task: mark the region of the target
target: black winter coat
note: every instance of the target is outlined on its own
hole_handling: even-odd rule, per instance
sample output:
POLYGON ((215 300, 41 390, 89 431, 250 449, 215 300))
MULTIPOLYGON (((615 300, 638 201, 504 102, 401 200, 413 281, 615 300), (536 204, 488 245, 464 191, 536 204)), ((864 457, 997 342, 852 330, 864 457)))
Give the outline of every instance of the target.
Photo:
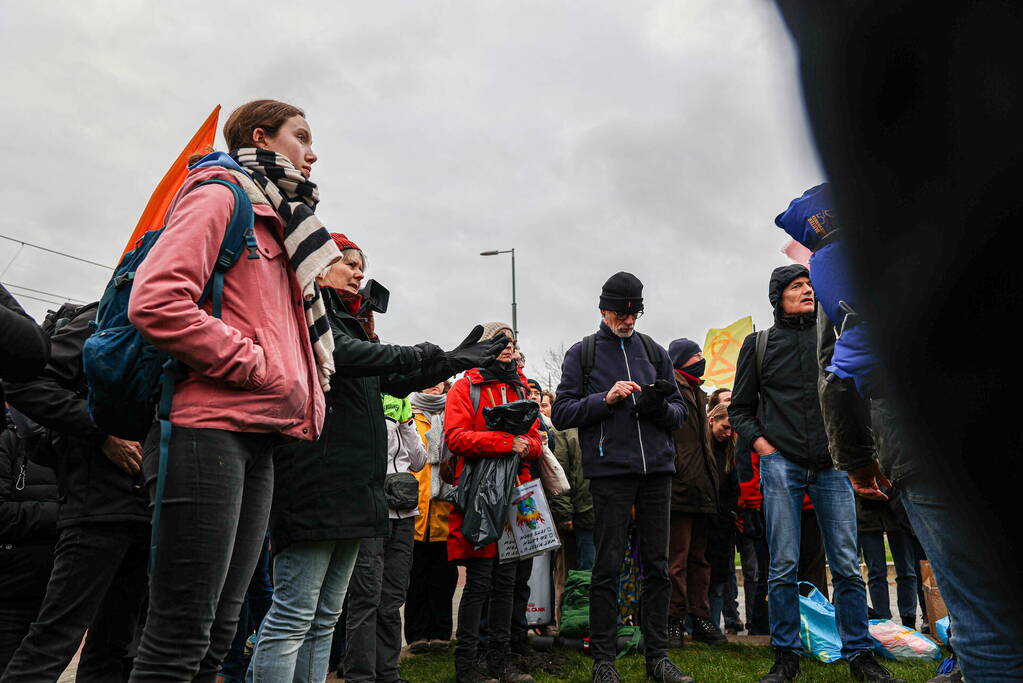
MULTIPOLYGON (((26 381, 38 374, 45 366, 49 353, 49 338, 45 333, 22 308, 14 298, 4 287, 0 285, 0 408, 5 402, 3 381, 26 381)), ((6 422, 0 419, 0 432, 6 428, 6 422)))
POLYGON ((686 409, 677 391, 666 400, 667 412, 662 419, 653 420, 639 417, 634 411, 635 395, 610 406, 603 399, 615 382, 630 379, 641 385, 650 384, 659 379, 675 382, 674 370, 667 352, 660 346, 660 361, 648 358, 644 343, 635 336, 620 339, 602 322, 596 335, 594 368, 591 373, 589 390, 583 388, 580 341, 569 349, 563 362, 562 375, 552 410, 552 421, 558 430, 578 427, 582 451, 583 472, 587 478, 635 474, 673 473, 675 454, 672 431, 680 426, 686 417, 686 409))
POLYGON ((335 343, 334 358, 336 370, 326 397, 326 415, 322 434, 316 442, 296 442, 278 448, 274 453, 275 481, 270 527, 273 546, 276 552, 295 542, 354 539, 385 536, 388 532, 388 511, 383 492, 388 441, 381 392, 400 397, 436 384, 447 378, 420 373, 420 354, 414 347, 382 344, 369 340, 359 321, 351 315, 333 290, 323 288, 324 297, 335 343))
POLYGON ((707 397, 704 391, 698 387, 692 388, 683 376, 677 374, 677 384, 687 410, 686 421, 673 434, 675 449, 675 461, 676 471, 672 481, 671 509, 672 513, 701 514, 716 514, 718 510, 718 494, 719 478, 712 446, 713 439, 707 417, 706 405, 707 397))
POLYGON ((38 441, 48 438, 46 434, 23 437, 11 429, 0 434, 0 603, 39 600, 44 594, 53 564, 54 548, 57 536, 58 494, 55 473, 51 469, 29 458, 38 441))
POLYGON ((91 419, 86 406, 86 385, 82 365, 82 352, 85 341, 92 332, 89 324, 96 314, 97 303, 92 303, 80 309, 76 315, 52 337, 50 359, 42 373, 28 382, 7 384, 8 402, 39 424, 51 430, 56 454, 56 470, 61 499, 58 527, 97 523, 150 523, 149 500, 142 476, 131 477, 105 457, 101 449, 106 436, 91 419))
POLYGON ((729 414, 734 429, 751 443, 762 435, 787 459, 800 466, 817 471, 832 467, 818 395, 817 335, 815 313, 785 317, 781 312, 781 292, 796 277, 807 274, 806 268, 798 264, 776 268, 770 277, 769 298, 774 309, 775 324, 769 329, 761 377, 758 372, 756 360, 756 332, 747 336, 740 351, 729 414))

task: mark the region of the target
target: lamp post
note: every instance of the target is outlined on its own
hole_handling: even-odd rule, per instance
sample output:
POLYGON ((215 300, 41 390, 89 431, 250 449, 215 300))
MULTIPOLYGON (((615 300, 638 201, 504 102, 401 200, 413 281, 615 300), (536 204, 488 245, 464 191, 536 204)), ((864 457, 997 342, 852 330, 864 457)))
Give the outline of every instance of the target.
POLYGON ((504 250, 492 250, 480 252, 480 256, 495 256, 500 254, 511 253, 512 279, 512 321, 513 333, 516 339, 518 338, 517 321, 516 283, 515 262, 515 248, 504 250))

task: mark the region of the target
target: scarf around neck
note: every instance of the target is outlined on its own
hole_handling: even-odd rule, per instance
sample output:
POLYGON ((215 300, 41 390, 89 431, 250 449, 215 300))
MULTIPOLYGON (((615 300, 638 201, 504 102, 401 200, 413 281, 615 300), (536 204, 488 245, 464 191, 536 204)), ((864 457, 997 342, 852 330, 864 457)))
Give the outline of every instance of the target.
POLYGON ((500 363, 495 361, 488 366, 479 368, 480 373, 485 381, 498 381, 514 385, 523 386, 528 396, 528 388, 523 385, 518 369, 517 364, 513 361, 506 363, 500 363))
POLYGON ((311 343, 316 357, 319 383, 325 393, 330 389, 330 377, 334 371, 333 351, 334 342, 323 299, 315 278, 324 274, 330 266, 341 258, 341 254, 326 228, 314 213, 319 198, 317 186, 302 175, 286 157, 270 150, 255 148, 242 148, 231 151, 230 155, 245 171, 228 169, 255 203, 268 203, 280 217, 284 226, 282 241, 291 268, 303 293, 305 316, 311 343))
POLYGON ((446 405, 446 394, 429 394, 421 392, 416 392, 411 395, 411 399, 413 408, 423 413, 432 415, 442 413, 446 405))

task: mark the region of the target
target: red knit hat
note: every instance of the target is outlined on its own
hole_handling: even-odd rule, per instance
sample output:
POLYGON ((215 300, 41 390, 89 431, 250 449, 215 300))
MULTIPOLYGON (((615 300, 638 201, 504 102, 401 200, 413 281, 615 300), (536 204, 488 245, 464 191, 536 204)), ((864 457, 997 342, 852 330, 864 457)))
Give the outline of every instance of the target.
POLYGON ((329 233, 340 251, 343 251, 347 249, 354 249, 362 252, 361 248, 342 233, 329 233))

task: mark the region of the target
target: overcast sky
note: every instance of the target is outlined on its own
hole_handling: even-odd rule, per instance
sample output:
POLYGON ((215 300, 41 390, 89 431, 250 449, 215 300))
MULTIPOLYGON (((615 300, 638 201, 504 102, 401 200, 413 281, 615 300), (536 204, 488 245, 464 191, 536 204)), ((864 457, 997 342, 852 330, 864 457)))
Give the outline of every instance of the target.
MULTIPOLYGON (((158 180, 211 109, 222 104, 221 126, 233 108, 251 99, 275 97, 306 109, 319 159, 311 176, 321 189, 318 215, 330 229, 345 232, 367 252, 370 276, 392 289, 391 309, 377 320, 383 340, 409 344, 426 339, 450 348, 478 321, 510 319, 511 281, 509 257, 480 257, 480 250, 516 248, 520 336, 529 374, 542 375, 545 350, 571 344, 596 329, 599 286, 618 269, 634 272, 645 284, 646 315, 639 326, 663 344, 683 335, 702 343, 707 330, 751 313, 758 327, 771 324, 766 285, 772 267, 789 262, 780 251, 786 240, 772 220, 792 198, 823 179, 804 122, 792 45, 772 3, 765 0, 696 0, 564 3, 463 1, 459 2, 23 2, 0 0, 0 73, 5 103, 0 110, 0 147, 5 165, 0 233, 104 263, 114 262, 158 180)), ((0 239, 2 281, 84 300, 99 298, 109 272, 0 239)), ((48 305, 19 296, 26 309, 41 319, 48 305)))

